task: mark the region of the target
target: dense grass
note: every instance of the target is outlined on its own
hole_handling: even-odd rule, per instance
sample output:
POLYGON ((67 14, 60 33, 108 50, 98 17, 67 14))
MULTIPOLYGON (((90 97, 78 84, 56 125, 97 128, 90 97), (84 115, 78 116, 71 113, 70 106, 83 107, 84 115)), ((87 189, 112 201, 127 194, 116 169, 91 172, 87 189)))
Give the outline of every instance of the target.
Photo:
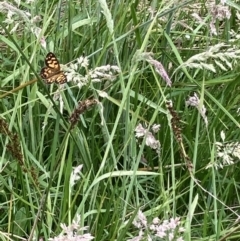
MULTIPOLYGON (((142 239, 140 236, 135 240, 147 240, 147 233, 154 240, 170 240, 169 231, 164 230, 166 237, 157 237, 149 226, 157 216, 162 223, 180 217, 180 224, 173 228, 176 236, 172 240, 214 240, 240 240, 238 207, 239 203, 238 187, 240 183, 239 158, 239 86, 238 61, 240 57, 238 34, 239 24, 238 15, 239 5, 230 1, 225 6, 203 1, 170 2, 150 1, 69 1, 35 1, 31 3, 0 2, 1 31, 0 40, 1 54, 0 111, 0 168, 1 172, 0 181, 0 240, 47 240, 54 237, 58 240, 71 240, 56 238, 62 231, 62 223, 81 233, 80 227, 88 226, 86 233, 90 233, 97 240, 129 240, 139 235, 139 230, 143 230, 142 239), (40 71, 44 64, 44 58, 48 52, 53 52, 59 60, 69 81, 62 85, 55 84, 48 85, 40 77, 40 71), (140 210, 148 220, 148 227, 136 228, 133 224, 136 217, 142 218, 140 210), (83 164, 78 179, 72 182, 72 171, 83 164), (142 137, 138 137, 135 131, 139 124, 143 125, 142 137), (89 60, 88 66, 77 62, 81 56, 89 60), (161 124, 160 130, 155 133, 152 129, 153 124, 161 124), (97 100, 89 109, 86 100, 97 100), (80 214, 79 226, 72 224, 80 214), (70 123, 69 116, 74 116, 75 124, 70 123), (185 231, 180 233, 179 227, 184 227, 185 231), (74 62, 77 68, 73 74, 74 62)), ((75 240, 83 240, 81 236, 75 235, 75 240)))

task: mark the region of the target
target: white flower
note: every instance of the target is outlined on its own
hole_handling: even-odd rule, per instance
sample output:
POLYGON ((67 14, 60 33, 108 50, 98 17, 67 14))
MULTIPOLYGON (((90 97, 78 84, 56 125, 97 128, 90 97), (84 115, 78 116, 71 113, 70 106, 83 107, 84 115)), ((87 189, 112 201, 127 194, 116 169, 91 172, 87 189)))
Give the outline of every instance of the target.
POLYGON ((73 171, 71 172, 70 181, 70 187, 73 187, 76 181, 78 181, 80 179, 80 175, 83 165, 79 165, 79 166, 73 168, 73 171))
POLYGON ((160 129, 161 125, 159 124, 154 124, 152 127, 152 131, 155 133, 157 133, 160 129))
POLYGON ((223 142, 224 142, 225 138, 225 134, 224 131, 221 131, 220 135, 223 142))
POLYGON ((135 129, 136 134, 135 135, 137 138, 142 137, 146 134, 146 132, 145 128, 143 128, 142 124, 139 124, 135 129))

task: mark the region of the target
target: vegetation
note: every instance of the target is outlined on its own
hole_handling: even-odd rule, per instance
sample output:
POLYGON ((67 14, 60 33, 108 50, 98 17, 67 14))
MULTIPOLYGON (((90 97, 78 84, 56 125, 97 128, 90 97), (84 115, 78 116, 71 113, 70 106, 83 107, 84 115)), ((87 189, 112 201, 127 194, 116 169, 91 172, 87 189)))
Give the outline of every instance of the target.
POLYGON ((240 240, 238 205, 240 201, 238 190, 240 179, 239 161, 240 157, 239 86, 238 61, 240 57, 239 38, 239 5, 231 1, 123 1, 59 1, 13 0, 0 2, 0 45, 1 49, 0 114, 0 208, 0 240, 7 240, 146 240, 240 240))

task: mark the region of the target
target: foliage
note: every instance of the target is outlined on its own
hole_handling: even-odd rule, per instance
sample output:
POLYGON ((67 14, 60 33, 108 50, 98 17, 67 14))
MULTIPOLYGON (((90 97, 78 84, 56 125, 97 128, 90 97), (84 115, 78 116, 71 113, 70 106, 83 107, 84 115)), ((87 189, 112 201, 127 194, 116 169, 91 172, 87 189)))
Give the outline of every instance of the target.
MULTIPOLYGON (((238 193, 239 181, 239 108, 239 76, 237 63, 240 57, 239 40, 239 7, 236 3, 221 1, 217 4, 213 1, 106 1, 56 1, 17 0, 13 1, 0 1, 0 46, 1 50, 0 115, 0 154, 1 219, 0 240, 171 240, 215 240, 240 239, 239 216, 236 210, 239 199, 238 193), (47 85, 40 77, 40 71, 45 66, 44 59, 48 52, 54 53, 58 59, 68 83, 47 85)), ((64 74, 57 68, 56 73, 64 74)))

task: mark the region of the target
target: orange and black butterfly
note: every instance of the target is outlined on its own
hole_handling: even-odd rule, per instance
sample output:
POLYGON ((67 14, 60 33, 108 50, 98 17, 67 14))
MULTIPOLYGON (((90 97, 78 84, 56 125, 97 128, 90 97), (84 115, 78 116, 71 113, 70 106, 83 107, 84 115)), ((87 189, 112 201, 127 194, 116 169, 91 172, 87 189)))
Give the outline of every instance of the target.
POLYGON ((44 79, 47 84, 57 83, 58 84, 65 84, 63 83, 67 82, 67 78, 63 71, 61 71, 60 65, 58 60, 54 54, 50 52, 46 55, 45 62, 46 67, 44 67, 41 69, 40 76, 44 79))

